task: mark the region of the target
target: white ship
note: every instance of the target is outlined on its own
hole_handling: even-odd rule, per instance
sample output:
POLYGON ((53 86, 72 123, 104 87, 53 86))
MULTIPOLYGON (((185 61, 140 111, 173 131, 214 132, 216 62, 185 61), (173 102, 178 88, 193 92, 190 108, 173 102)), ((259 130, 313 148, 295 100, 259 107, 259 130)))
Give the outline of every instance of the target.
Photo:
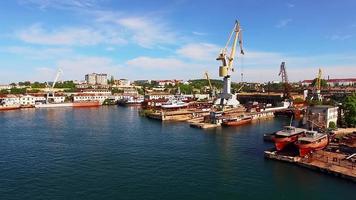
POLYGON ((171 99, 167 102, 161 105, 163 106, 160 107, 168 109, 171 108, 179 108, 186 107, 190 104, 188 103, 186 103, 179 99, 174 98, 172 99, 171 99))

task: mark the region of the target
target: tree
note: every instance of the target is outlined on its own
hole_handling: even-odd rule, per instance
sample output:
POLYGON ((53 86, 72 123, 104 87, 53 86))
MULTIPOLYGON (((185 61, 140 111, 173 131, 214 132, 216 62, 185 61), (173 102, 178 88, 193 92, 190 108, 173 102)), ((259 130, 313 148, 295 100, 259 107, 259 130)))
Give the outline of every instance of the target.
POLYGON ((356 125, 356 94, 354 93, 351 95, 346 97, 343 103, 343 107, 345 120, 347 126, 351 127, 355 127, 356 125))
POLYGON ((332 121, 330 121, 329 124, 329 128, 331 129, 335 129, 336 127, 336 123, 332 121))

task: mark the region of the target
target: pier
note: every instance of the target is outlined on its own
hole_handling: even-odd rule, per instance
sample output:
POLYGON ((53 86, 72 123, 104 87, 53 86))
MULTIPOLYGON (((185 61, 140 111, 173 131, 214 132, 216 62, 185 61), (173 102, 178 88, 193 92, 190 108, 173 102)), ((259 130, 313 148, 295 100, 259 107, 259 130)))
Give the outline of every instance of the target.
POLYGON ((280 154, 274 150, 269 150, 264 152, 265 158, 286 162, 298 165, 306 168, 344 178, 352 181, 356 183, 356 162, 351 160, 347 159, 347 156, 342 154, 338 153, 329 152, 324 150, 317 151, 304 158, 297 156, 292 156, 280 154))

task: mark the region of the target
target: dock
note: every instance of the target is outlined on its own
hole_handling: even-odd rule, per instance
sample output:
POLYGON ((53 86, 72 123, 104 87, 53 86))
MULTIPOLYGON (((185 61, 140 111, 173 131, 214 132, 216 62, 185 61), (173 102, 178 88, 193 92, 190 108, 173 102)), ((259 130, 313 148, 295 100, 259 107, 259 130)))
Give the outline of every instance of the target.
POLYGON ((314 153, 307 157, 293 156, 279 154, 276 150, 269 150, 264 152, 265 158, 282 161, 294 164, 310 169, 324 173, 347 179, 352 181, 356 183, 356 163, 350 160, 346 160, 347 156, 343 154, 325 151, 326 150, 321 150, 314 153))

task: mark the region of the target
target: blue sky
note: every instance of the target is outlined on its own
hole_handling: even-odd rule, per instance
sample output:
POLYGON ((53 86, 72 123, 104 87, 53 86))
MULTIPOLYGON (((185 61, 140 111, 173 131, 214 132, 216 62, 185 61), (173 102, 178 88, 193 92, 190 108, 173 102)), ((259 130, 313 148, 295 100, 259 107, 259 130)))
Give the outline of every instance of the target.
POLYGON ((240 81, 240 72, 244 72, 244 81, 263 81, 279 80, 278 74, 280 62, 285 61, 290 80, 295 81, 316 77, 318 68, 323 68, 324 78, 347 78, 356 77, 356 2, 351 0, 329 1, 316 0, 312 1, 304 0, 251 0, 247 1, 231 0, 210 1, 198 0, 152 0, 148 1, 136 0, 2 0, 0 10, 0 83, 7 83, 15 81, 34 80, 44 81, 53 79, 56 71, 59 67, 64 71, 61 79, 66 80, 73 79, 80 80, 84 79, 84 74, 94 72, 111 74, 116 78, 143 79, 184 79, 203 78, 204 71, 209 71, 212 77, 217 78, 219 63, 215 59, 226 41, 235 19, 240 20, 243 32, 245 55, 239 57, 235 66, 237 70, 233 75, 233 81, 240 81))

